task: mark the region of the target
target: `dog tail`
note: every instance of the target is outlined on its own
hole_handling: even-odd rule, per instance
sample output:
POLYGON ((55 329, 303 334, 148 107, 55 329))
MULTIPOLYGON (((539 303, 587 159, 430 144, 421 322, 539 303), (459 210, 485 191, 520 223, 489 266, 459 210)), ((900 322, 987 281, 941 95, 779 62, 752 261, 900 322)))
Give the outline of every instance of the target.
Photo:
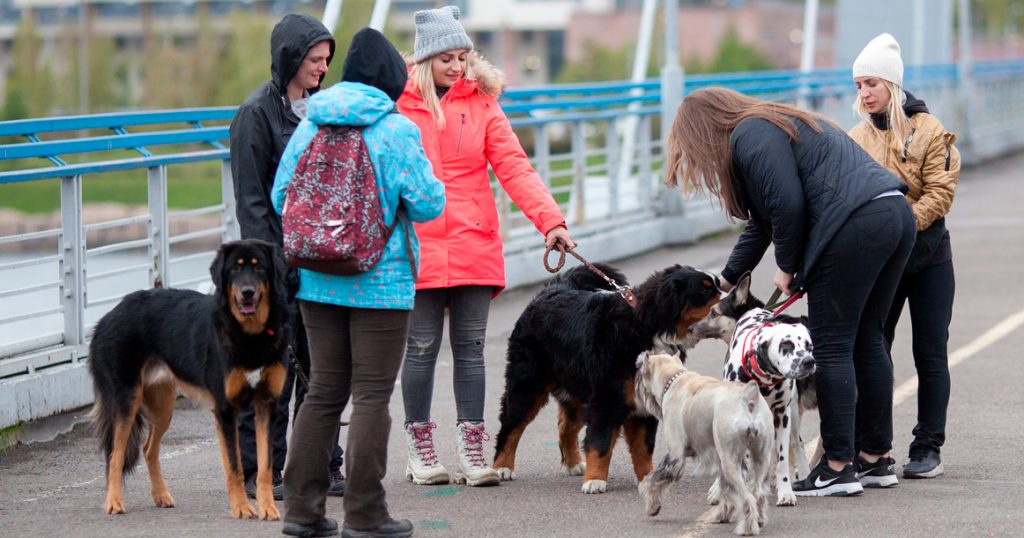
MULTIPOLYGON (((109 473, 111 455, 114 449, 116 424, 124 419, 125 413, 120 410, 115 402, 106 402, 101 393, 97 391, 96 398, 92 412, 93 430, 100 443, 100 448, 103 453, 106 466, 106 472, 109 473)), ((133 471, 139 460, 145 422, 145 418, 141 412, 137 412, 128 435, 124 456, 123 471, 125 477, 133 471)))
POLYGON ((768 432, 760 432, 756 418, 756 411, 759 404, 764 402, 763 398, 760 393, 759 387, 755 381, 751 380, 744 387, 742 394, 742 400, 744 403, 750 419, 747 426, 746 431, 748 438, 755 439, 760 435, 768 432))

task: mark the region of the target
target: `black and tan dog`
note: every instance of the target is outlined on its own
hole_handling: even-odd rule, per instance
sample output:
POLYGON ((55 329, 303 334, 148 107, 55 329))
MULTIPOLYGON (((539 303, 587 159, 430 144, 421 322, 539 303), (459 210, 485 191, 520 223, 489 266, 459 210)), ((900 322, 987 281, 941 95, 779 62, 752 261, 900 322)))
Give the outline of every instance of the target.
POLYGON ((148 426, 148 436, 142 449, 148 469, 153 499, 158 508, 175 506, 162 475, 159 460, 160 442, 170 422, 178 389, 210 406, 216 422, 232 517, 277 520, 279 515, 272 497, 270 426, 273 403, 280 394, 286 373, 285 362, 289 333, 289 307, 295 291, 279 247, 257 240, 244 240, 223 244, 209 270, 216 288, 214 296, 182 289, 151 289, 131 293, 97 323, 88 362, 95 390, 94 425, 107 461, 107 493, 104 509, 112 515, 126 512, 122 492, 124 477, 138 462, 144 424, 148 426), (258 464, 257 487, 258 512, 246 500, 238 443, 237 412, 250 403, 254 406, 258 464))
MULTIPOLYGON (((674 347, 686 337, 688 326, 704 317, 721 295, 715 275, 678 265, 656 272, 635 290, 638 301, 635 310, 606 283, 584 267, 576 267, 554 279, 538 293, 517 321, 509 341, 507 361, 494 466, 503 480, 514 479, 516 449, 525 429, 553 395, 560 407, 558 427, 563 470, 571 475, 585 474, 582 492, 591 493, 605 492, 612 449, 620 433, 624 431, 638 481, 650 471, 658 420, 635 411, 633 393, 636 355, 651 348, 674 347), (585 421, 587 425, 584 443, 586 463, 582 463, 577 437, 585 421)), ((601 270, 623 285, 626 279, 615 269, 599 263, 601 270)))

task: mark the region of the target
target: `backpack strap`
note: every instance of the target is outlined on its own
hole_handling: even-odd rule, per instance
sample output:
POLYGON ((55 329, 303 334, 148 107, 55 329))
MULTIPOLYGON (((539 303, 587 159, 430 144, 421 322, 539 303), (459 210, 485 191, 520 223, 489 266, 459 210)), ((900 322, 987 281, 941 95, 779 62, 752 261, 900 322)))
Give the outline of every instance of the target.
POLYGON ((385 244, 389 241, 394 231, 401 221, 406 231, 405 244, 405 248, 410 267, 410 270, 414 283, 418 282, 418 271, 415 262, 415 258, 411 243, 411 226, 403 206, 399 201, 399 206, 396 212, 396 219, 388 229, 385 244))

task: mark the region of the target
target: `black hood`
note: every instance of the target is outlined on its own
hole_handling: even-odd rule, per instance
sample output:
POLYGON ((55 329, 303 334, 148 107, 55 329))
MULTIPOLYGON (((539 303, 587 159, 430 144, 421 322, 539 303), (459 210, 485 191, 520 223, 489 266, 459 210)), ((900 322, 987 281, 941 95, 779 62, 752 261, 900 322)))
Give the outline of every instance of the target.
POLYGON ((341 80, 347 82, 357 82, 378 88, 390 97, 393 101, 397 101, 405 88, 408 76, 405 61, 391 42, 380 32, 371 28, 363 28, 354 35, 344 63, 341 80))
MULTIPOLYGON (((912 94, 908 91, 904 91, 906 99, 903 105, 904 112, 908 118, 918 113, 928 113, 929 111, 925 102, 912 94)), ((889 126, 888 121, 888 117, 886 113, 873 113, 869 115, 875 127, 881 130, 888 130, 889 126)))
POLYGON ((272 81, 281 93, 285 94, 287 85, 296 73, 306 55, 312 47, 323 41, 330 41, 330 54, 326 60, 329 66, 335 50, 335 42, 333 36, 321 22, 312 16, 303 14, 288 14, 277 23, 273 29, 271 37, 271 49, 272 61, 271 65, 272 81))

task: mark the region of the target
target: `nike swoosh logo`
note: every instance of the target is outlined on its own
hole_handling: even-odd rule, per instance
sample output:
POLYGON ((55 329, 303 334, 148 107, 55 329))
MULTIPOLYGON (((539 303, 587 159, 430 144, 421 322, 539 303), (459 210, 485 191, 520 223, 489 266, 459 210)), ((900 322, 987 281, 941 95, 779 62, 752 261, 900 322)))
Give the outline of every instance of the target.
POLYGON ((823 481, 820 476, 815 478, 815 487, 821 488, 830 485, 840 477, 835 477, 831 479, 823 481))

